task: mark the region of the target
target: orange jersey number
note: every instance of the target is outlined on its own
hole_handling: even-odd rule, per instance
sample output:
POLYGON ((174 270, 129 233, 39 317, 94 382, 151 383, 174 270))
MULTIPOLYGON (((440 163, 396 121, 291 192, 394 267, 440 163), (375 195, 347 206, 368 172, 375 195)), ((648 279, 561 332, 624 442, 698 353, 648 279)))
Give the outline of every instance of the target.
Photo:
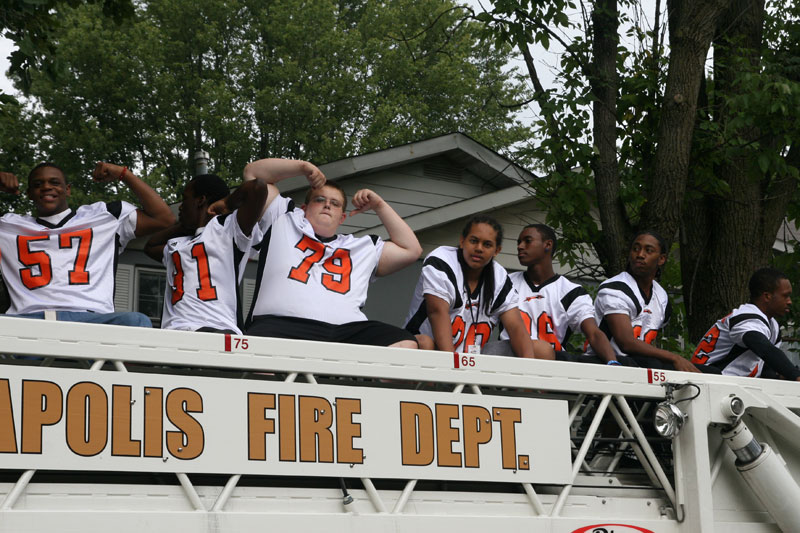
MULTIPOLYGON (((204 243, 197 243, 192 247, 191 254, 197 263, 198 286, 197 293, 197 297, 202 301, 212 301, 217 299, 217 294, 216 289, 211 280, 212 278, 209 266, 209 262, 204 243)), ((179 252, 173 252, 171 257, 175 270, 171 289, 172 289, 171 303, 174 305, 180 301, 184 295, 184 273, 181 262, 179 252)))
MULTIPOLYGON (((350 289, 350 281, 352 270, 352 263, 349 250, 342 248, 334 250, 331 256, 321 266, 328 272, 321 275, 321 283, 327 290, 345 295, 350 289)), ((310 270, 313 265, 320 262, 324 256, 325 244, 304 235, 295 247, 304 253, 310 251, 310 255, 305 256, 299 265, 290 269, 289 278, 304 284, 308 282, 310 275, 310 270)))
MULTIPOLYGON (((652 329, 647 331, 642 339, 646 343, 652 345, 656 338, 658 334, 658 330, 652 329)), ((642 331, 642 327, 637 325, 633 327, 633 333, 636 338, 639 339, 642 331)))
MULTIPOLYGON (((471 324, 466 333, 466 346, 476 344, 476 338, 480 335, 480 346, 485 345, 491 334, 491 325, 485 322, 471 324)), ((464 339, 465 330, 466 326, 465 322, 461 316, 456 316, 452 324, 452 328, 453 342, 455 347, 459 347, 464 339)))
MULTIPOLYGON (((546 312, 542 312, 537 319, 537 338, 551 344, 556 351, 561 351, 562 347, 556 335, 554 326, 552 320, 546 312)), ((519 310, 529 336, 532 334, 532 318, 526 311, 519 310)))
POLYGON ((708 361, 709 355, 714 349, 720 335, 720 331, 716 324, 711 329, 706 332, 693 355, 692 359, 692 363, 699 364, 704 364, 708 361))
MULTIPOLYGON (((33 290, 48 285, 52 279, 52 268, 51 259, 48 253, 44 251, 31 251, 30 242, 47 241, 51 237, 46 235, 38 236, 17 236, 17 249, 19 262, 27 267, 20 270, 21 281, 26 288, 33 290)), ((78 248, 73 267, 68 273, 68 280, 70 285, 84 285, 89 283, 90 275, 87 269, 93 234, 91 229, 85 229, 58 235, 59 249, 78 248)))

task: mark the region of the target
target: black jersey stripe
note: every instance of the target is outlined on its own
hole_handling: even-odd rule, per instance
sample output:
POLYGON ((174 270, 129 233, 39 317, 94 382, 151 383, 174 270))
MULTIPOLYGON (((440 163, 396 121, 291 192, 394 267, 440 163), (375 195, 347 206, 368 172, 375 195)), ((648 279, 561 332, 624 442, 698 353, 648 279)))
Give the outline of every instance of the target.
POLYGON ((629 285, 621 281, 615 281, 613 282, 605 283, 600 286, 600 290, 609 289, 619 291, 625 294, 631 301, 634 305, 636 309, 636 315, 638 316, 642 311, 642 307, 633 291, 629 285))
POLYGON ((536 285, 527 278, 527 273, 523 273, 523 278, 526 283, 532 292, 536 293, 548 285, 558 280, 562 275, 557 274, 545 281, 540 285, 536 285))
POLYGON ((258 244, 259 254, 259 258, 256 276, 256 285, 254 290, 254 294, 245 324, 248 329, 252 322, 253 311, 257 303, 262 279, 265 267, 267 254, 268 254, 272 228, 272 224, 265 234, 263 240, 258 244))
POLYGON ((745 313, 728 319, 728 324, 730 329, 731 329, 738 324, 747 320, 757 319, 763 323, 771 330, 769 321, 762 316, 754 313, 745 313))
POLYGON ((728 353, 722 358, 710 364, 722 370, 723 370, 737 358, 742 354, 748 350, 748 348, 743 346, 734 345, 728 353))
POLYGON ((491 308, 491 313, 495 313, 498 308, 504 304, 509 294, 513 289, 513 284, 510 279, 507 277, 504 285, 494 302, 491 308))
POLYGON ((376 245, 379 238, 379 236, 374 234, 370 234, 369 236, 372 241, 373 245, 376 245))
POLYGON ((404 328, 412 334, 416 334, 420 333, 420 327, 425 321, 428 317, 427 312, 427 307, 424 298, 417 310, 407 323, 404 328))
POLYGON ((35 218, 35 221, 39 224, 50 229, 55 229, 59 228, 63 226, 72 218, 76 215, 76 211, 73 210, 67 215, 57 224, 53 224, 41 218, 35 218))
POLYGON ((239 251, 234 238, 232 243, 234 272, 234 292, 236 303, 236 319, 238 328, 243 331, 244 322, 243 317, 243 303, 240 290, 238 284, 240 269, 240 265, 245 254, 246 253, 240 250, 239 251))
POLYGON ((423 264, 423 270, 427 265, 444 273, 452 285, 455 296, 454 308, 460 308, 463 304, 460 293, 456 276, 451 267, 443 259, 436 257, 428 257, 423 264))
POLYGON ((586 290, 583 287, 579 286, 574 288, 564 296, 561 300, 561 304, 566 312, 573 302, 579 297, 588 294, 586 290))
POLYGON ((122 204, 120 200, 108 202, 107 201, 106 206, 107 211, 113 216, 118 219, 121 215, 122 208, 122 204))

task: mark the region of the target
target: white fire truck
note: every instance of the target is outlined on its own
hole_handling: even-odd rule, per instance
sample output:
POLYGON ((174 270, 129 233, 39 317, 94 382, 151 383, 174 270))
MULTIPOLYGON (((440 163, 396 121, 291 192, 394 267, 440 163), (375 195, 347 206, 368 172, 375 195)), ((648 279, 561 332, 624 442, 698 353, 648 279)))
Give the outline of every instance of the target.
POLYGON ((663 533, 800 531, 800 417, 800 384, 785 382, 485 356, 259 338, 5 318, 0 323, 0 533, 313 531, 338 532, 442 532, 663 533))

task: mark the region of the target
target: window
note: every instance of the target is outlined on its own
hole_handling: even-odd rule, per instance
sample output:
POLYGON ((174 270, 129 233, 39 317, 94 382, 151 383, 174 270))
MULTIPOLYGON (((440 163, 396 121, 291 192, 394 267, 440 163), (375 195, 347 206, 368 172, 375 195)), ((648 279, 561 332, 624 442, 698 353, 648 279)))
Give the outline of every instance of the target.
POLYGON ((135 310, 144 314, 150 318, 154 327, 160 327, 164 299, 166 279, 166 270, 149 268, 137 267, 136 272, 135 310))

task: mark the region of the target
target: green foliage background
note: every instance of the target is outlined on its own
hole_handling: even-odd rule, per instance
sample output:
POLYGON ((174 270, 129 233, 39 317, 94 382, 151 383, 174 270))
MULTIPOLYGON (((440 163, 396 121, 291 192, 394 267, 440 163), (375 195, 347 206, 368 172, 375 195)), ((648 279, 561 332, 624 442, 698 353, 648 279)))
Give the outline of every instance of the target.
MULTIPOLYGON (((530 137, 531 131, 517 120, 511 105, 527 96, 525 87, 514 73, 503 70, 511 47, 481 40, 483 26, 449 0, 399 0, 388 2, 313 0, 153 0, 136 2, 131 16, 109 15, 103 4, 74 2, 75 7, 59 5, 59 24, 49 32, 56 46, 52 58, 65 67, 58 75, 33 70, 27 107, 7 106, 2 118, 3 135, 0 165, 23 176, 36 161, 51 160, 65 168, 79 202, 103 194, 85 178, 98 159, 132 166, 169 200, 175 200, 186 178, 193 174, 192 154, 199 149, 210 151, 214 171, 234 184, 246 162, 263 157, 292 157, 322 163, 455 131, 462 131, 495 150, 507 150, 515 143, 530 137)), ((9 208, 25 209, 24 202, 14 202, 9 208)))

